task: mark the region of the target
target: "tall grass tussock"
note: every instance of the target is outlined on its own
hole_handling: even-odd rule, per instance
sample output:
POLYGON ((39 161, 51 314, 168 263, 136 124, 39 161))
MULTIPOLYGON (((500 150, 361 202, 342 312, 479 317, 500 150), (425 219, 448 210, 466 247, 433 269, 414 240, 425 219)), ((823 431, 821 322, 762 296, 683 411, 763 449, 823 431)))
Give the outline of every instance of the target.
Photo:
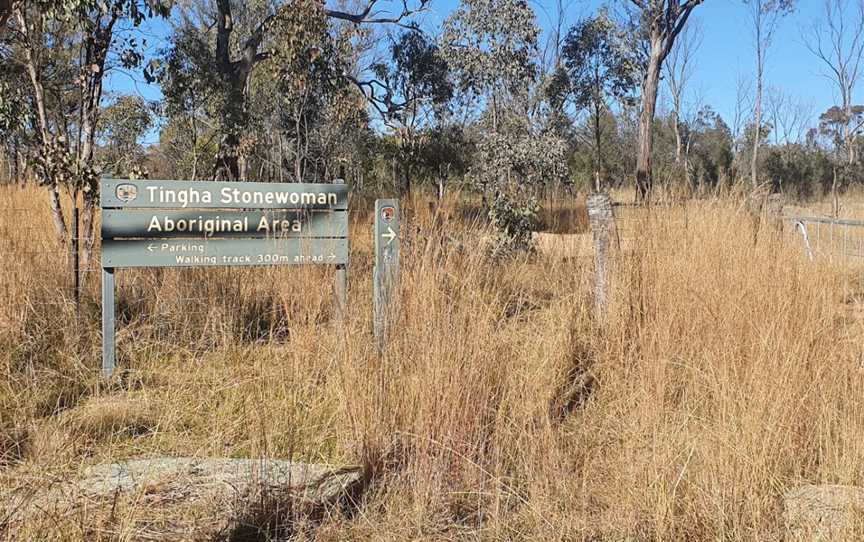
MULTIPOLYGON (((274 458, 362 467, 366 489, 349 510, 335 509, 319 517, 298 517, 290 535, 299 540, 784 540, 783 493, 803 483, 864 484, 864 379, 860 272, 828 261, 807 261, 797 243, 765 226, 754 236, 751 218, 731 199, 705 200, 642 214, 626 243, 613 250, 609 315, 602 324, 593 320, 592 255, 539 251, 492 261, 478 240, 493 237, 479 221, 466 219, 455 197, 433 213, 420 195, 405 202, 400 302, 387 346, 380 354, 372 336, 370 203, 352 202, 349 311, 343 328, 337 325, 332 297, 333 270, 326 267, 118 270, 118 354, 123 374, 108 383, 99 378, 99 277, 87 272, 80 318, 76 321, 65 251, 55 243, 42 193, 36 188, 2 188, 0 208, 28 210, 0 216, 4 260, 0 292, 0 540, 133 540, 154 521, 146 507, 126 503, 102 518, 23 516, 14 512, 60 481, 73 479, 88 466, 136 457, 172 456, 274 458)), ((288 535, 276 528, 260 539, 288 535)))

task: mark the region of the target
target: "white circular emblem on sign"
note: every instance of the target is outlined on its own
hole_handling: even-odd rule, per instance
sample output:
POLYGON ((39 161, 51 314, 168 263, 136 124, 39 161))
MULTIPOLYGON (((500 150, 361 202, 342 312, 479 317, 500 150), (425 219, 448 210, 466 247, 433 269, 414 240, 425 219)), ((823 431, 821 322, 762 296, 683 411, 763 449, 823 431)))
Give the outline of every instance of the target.
POLYGON ((131 202, 137 198, 138 193, 137 186, 133 184, 118 184, 115 191, 116 198, 121 201, 125 203, 131 202))

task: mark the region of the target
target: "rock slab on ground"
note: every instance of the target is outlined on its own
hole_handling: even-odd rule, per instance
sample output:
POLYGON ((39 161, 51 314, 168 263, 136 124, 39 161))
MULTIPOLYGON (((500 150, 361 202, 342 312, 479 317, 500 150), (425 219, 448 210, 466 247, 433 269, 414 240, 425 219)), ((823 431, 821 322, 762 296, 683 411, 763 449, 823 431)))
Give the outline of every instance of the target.
POLYGON ((830 542, 860 539, 864 522, 864 488, 851 486, 829 485, 805 485, 789 491, 784 496, 784 515, 789 540, 797 542, 830 542))
POLYGON ((324 465, 265 459, 173 458, 154 458, 99 465, 85 469, 77 479, 59 484, 32 497, 18 509, 16 520, 33 532, 38 532, 38 524, 91 526, 98 533, 111 532, 124 538, 142 540, 238 540, 257 539, 251 532, 290 529, 291 522, 301 516, 305 518, 354 494, 361 487, 362 477, 359 468, 336 468, 324 465))

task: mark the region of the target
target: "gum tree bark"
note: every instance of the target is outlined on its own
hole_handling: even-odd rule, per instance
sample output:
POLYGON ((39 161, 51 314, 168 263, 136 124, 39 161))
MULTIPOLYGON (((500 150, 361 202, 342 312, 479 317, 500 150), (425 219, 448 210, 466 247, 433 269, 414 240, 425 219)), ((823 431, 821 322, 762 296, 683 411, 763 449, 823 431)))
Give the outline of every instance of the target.
POLYGON ((652 168, 653 136, 653 123, 655 114, 661 67, 671 50, 678 36, 685 26, 694 9, 705 0, 629 0, 636 7, 643 33, 649 47, 649 53, 642 86, 641 112, 639 121, 638 152, 636 177, 637 201, 648 202, 653 185, 652 168))

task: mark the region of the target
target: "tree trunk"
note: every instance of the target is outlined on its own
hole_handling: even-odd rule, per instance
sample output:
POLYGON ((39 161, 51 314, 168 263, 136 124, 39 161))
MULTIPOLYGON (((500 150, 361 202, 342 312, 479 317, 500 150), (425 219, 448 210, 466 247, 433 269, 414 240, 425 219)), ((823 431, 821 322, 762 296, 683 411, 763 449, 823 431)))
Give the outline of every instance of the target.
POLYGON ((852 121, 852 109, 851 98, 844 98, 844 105, 845 121, 843 127, 843 135, 847 153, 847 165, 852 166, 855 161, 855 139, 856 135, 854 131, 849 128, 852 121))
MULTIPOLYGON (((33 88, 34 98, 39 124, 40 151, 43 159, 47 160, 51 151, 52 137, 50 133, 45 102, 44 90, 31 41, 35 32, 32 26, 28 25, 23 11, 25 7, 19 6, 15 13, 22 30, 28 38, 24 46, 27 71, 33 88)), ((58 181, 49 169, 45 168, 45 182, 49 198, 49 203, 57 240, 60 245, 65 245, 67 238, 67 230, 59 196, 58 181)))
POLYGON ((12 159, 11 165, 12 167, 11 173, 14 184, 21 182, 20 162, 19 157, 20 157, 19 144, 17 137, 13 142, 12 159))
POLYGON ((595 154, 595 191, 599 193, 601 190, 601 181, 605 180, 602 174, 601 136, 600 115, 600 106, 595 101, 594 122, 595 154))
POLYGON ((680 166, 683 155, 683 145, 682 136, 679 124, 679 110, 680 106, 676 105, 672 113, 673 126, 676 145, 675 164, 680 166))
POLYGON ((94 157, 95 140, 100 108, 105 61, 113 38, 113 27, 117 17, 112 17, 104 26, 95 28, 87 44, 85 65, 94 68, 87 71, 88 75, 82 84, 85 84, 82 122, 79 161, 77 171, 79 178, 76 184, 84 188, 83 199, 82 227, 79 234, 83 240, 83 268, 88 268, 95 242, 94 228, 96 211, 98 206, 99 188, 95 172, 92 168, 94 157))
POLYGON ((663 58, 662 50, 663 44, 659 37, 651 37, 651 50, 647 69, 643 83, 643 87, 641 103, 642 107, 639 122, 639 134, 636 178, 637 200, 644 203, 649 202, 653 183, 652 170, 653 136, 653 124, 655 113, 659 82, 660 70, 663 58))
MULTIPOLYGON (((237 133, 228 125, 232 123, 233 114, 223 111, 222 120, 224 129, 228 131, 221 137, 214 166, 213 175, 213 179, 219 181, 234 181, 240 179, 240 168, 238 151, 239 147, 239 138, 237 133)), ((225 107, 230 109, 230 105, 225 107)))
POLYGON ((245 167, 241 168, 239 152, 241 131, 245 128, 248 118, 246 103, 249 78, 256 63, 267 56, 258 53, 258 49, 264 37, 268 24, 274 20, 273 15, 267 17, 244 43, 238 60, 232 60, 230 44, 234 27, 230 0, 217 0, 217 9, 219 13, 217 20, 216 67, 226 89, 220 114, 222 136, 214 166, 213 177, 217 180, 223 179, 236 180, 245 178, 245 167))
POLYGON ((756 91, 754 116, 755 128, 752 155, 751 158, 751 184, 754 189, 758 186, 758 155, 761 142, 762 97, 763 93, 763 71, 760 65, 757 71, 757 86, 756 91))

